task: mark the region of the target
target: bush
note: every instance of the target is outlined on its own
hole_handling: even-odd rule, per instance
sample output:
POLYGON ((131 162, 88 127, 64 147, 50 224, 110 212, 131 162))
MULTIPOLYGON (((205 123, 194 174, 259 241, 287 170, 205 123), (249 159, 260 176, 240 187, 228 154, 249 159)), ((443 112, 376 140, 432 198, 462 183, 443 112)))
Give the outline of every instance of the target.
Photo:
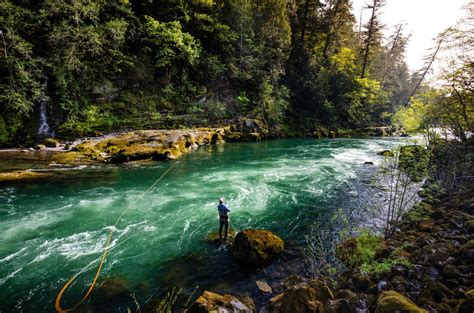
POLYGON ((346 259, 345 262, 350 268, 359 268, 361 272, 372 275, 377 277, 391 269, 395 264, 404 265, 408 267, 411 267, 410 261, 403 257, 396 257, 398 250, 396 250, 386 257, 383 256, 388 253, 388 247, 386 242, 382 237, 375 234, 370 230, 366 228, 360 230, 360 233, 356 237, 349 239, 354 241, 353 247, 346 259))

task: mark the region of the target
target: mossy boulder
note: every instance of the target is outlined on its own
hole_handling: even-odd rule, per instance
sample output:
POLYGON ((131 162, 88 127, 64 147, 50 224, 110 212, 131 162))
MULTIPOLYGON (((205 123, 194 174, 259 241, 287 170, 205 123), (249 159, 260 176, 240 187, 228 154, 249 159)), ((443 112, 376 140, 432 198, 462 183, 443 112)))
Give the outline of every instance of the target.
POLYGON ((243 230, 237 234, 234 242, 233 253, 238 262, 246 265, 259 267, 267 265, 279 254, 283 252, 284 248, 284 241, 268 230, 243 230))
POLYGON ((376 306, 376 313, 391 313, 395 312, 406 313, 427 313, 429 312, 419 307, 412 301, 406 297, 395 291, 384 291, 378 298, 376 306))
POLYGON ((324 303, 330 300, 333 300, 334 298, 333 292, 325 282, 319 279, 314 279, 308 282, 308 284, 315 290, 316 294, 316 298, 320 301, 324 303))
POLYGON ((312 287, 308 284, 302 283, 293 286, 282 293, 270 299, 271 312, 279 313, 294 312, 313 312, 324 313, 324 307, 321 301, 319 301, 317 291, 312 287))
POLYGON ((199 313, 222 312, 238 312, 249 313, 256 312, 255 304, 251 298, 247 297, 236 297, 228 294, 222 295, 208 291, 204 291, 204 293, 184 312, 191 313, 199 313))
POLYGON ((35 146, 34 149, 37 150, 41 151, 46 150, 46 146, 42 144, 39 144, 35 146))
POLYGON ((53 138, 46 138, 44 141, 44 145, 47 147, 54 148, 59 147, 60 143, 57 139, 53 138))

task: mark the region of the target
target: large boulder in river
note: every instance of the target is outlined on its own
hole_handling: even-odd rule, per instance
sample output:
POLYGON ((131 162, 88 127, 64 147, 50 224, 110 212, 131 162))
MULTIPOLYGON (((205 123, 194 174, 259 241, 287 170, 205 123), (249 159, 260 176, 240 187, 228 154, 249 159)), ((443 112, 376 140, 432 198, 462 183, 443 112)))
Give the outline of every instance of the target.
POLYGON ((397 292, 393 291, 384 291, 379 297, 377 301, 376 313, 391 313, 395 312, 410 313, 427 313, 427 311, 419 307, 409 299, 397 292))
POLYGON ((205 291, 185 312, 190 313, 197 313, 220 312, 242 312, 249 313, 256 312, 255 304, 251 298, 247 297, 237 297, 230 295, 223 295, 217 294, 209 291, 205 291))
POLYGON ((284 241, 268 230, 243 230, 237 234, 234 242, 233 251, 234 255, 238 262, 246 265, 259 267, 267 265, 279 254, 284 250, 284 241))

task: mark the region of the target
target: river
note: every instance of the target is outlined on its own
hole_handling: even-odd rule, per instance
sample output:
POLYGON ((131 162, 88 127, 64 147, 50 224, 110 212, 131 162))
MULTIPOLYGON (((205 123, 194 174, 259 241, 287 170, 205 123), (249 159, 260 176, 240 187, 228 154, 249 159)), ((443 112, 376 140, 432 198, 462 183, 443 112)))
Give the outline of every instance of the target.
MULTIPOLYGON (((376 166, 364 165, 365 160, 377 164, 382 159, 375 153, 399 145, 405 139, 397 138, 374 139, 291 139, 267 141, 258 143, 233 143, 203 147, 175 161, 160 162, 146 165, 90 167, 81 169, 81 174, 71 179, 46 183, 32 183, 0 187, 0 312, 54 312, 54 300, 60 289, 71 276, 83 269, 82 274, 63 297, 63 307, 68 307, 78 301, 90 282, 110 229, 119 215, 127 206, 131 206, 117 227, 101 277, 123 277, 141 304, 175 286, 183 288, 182 295, 187 296, 198 285, 198 294, 206 289, 229 292, 248 292, 255 283, 255 279, 267 275, 269 271, 249 272, 241 271, 226 249, 219 248, 205 240, 206 235, 217 228, 216 207, 219 197, 225 196, 231 209, 231 227, 236 229, 255 228, 269 229, 284 239, 290 251, 296 251, 304 245, 304 237, 314 222, 326 219, 338 208, 349 209, 356 204, 364 183, 362 177, 375 171, 376 166), (177 162, 171 171, 143 198, 137 199, 173 162, 177 162)), ((114 304, 113 310, 126 312, 128 301, 114 304)), ((273 270, 281 275, 290 273, 292 269, 282 266, 273 270)), ((84 307, 93 311, 94 306, 87 302, 84 307)), ((300 258, 296 252, 287 259, 300 258)))

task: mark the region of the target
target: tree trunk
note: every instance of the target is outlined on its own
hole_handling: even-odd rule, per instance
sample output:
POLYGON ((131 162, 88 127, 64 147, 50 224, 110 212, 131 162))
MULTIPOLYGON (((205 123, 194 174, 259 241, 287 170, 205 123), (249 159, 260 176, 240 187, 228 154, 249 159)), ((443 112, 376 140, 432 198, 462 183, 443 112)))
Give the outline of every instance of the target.
POLYGON ((372 38, 373 32, 374 23, 376 7, 377 7, 377 0, 373 0, 372 11, 372 13, 369 25, 368 31, 367 42, 366 44, 364 56, 362 70, 361 74, 361 78, 364 78, 368 61, 368 59, 370 48, 370 43, 372 38))

